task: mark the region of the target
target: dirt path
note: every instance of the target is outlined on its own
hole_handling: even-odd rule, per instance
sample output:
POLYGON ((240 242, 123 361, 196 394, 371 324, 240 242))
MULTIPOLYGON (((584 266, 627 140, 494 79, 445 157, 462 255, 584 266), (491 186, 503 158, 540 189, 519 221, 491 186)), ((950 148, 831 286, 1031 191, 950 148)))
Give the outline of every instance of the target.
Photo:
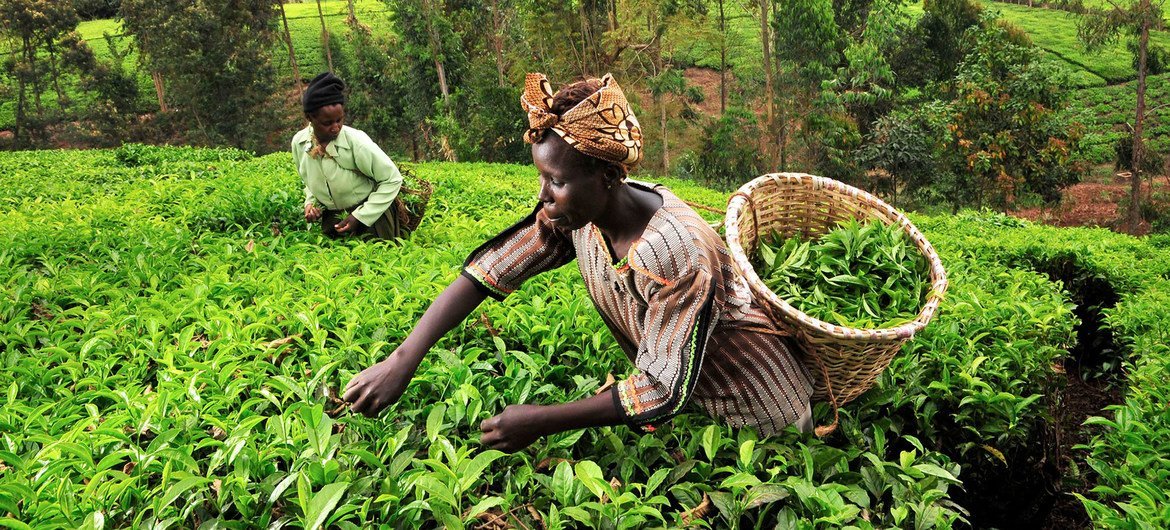
MULTIPOLYGON (((1059 206, 1027 208, 1014 211, 1013 215, 1035 221, 1056 226, 1097 226, 1114 229, 1121 227, 1125 220, 1120 218, 1126 213, 1119 209, 1119 203, 1127 201, 1130 191, 1130 182, 1128 176, 1117 176, 1110 182, 1085 182, 1074 185, 1064 190, 1062 202, 1059 206)), ((1158 176, 1153 183, 1155 193, 1163 193, 1170 192, 1170 176, 1158 176)), ((1148 233, 1150 228, 1148 223, 1144 223, 1138 235, 1148 233)), ((1149 193, 1149 181, 1143 184, 1143 193, 1149 193)), ((1167 203, 1164 207, 1170 207, 1167 203)))

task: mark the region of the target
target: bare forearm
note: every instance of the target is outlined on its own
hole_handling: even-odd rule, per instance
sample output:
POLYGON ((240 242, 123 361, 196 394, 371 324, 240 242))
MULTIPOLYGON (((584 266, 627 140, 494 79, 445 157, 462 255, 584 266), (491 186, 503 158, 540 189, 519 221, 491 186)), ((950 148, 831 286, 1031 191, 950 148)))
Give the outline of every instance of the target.
POLYGON ((491 448, 511 452, 523 449, 541 437, 565 431, 591 427, 620 424, 622 420, 621 413, 614 401, 612 394, 607 392, 574 402, 548 406, 528 405, 513 405, 506 407, 502 413, 486 420, 481 425, 482 434, 481 442, 491 448))
POLYGON ((375 415, 384 408, 396 402, 402 395, 426 352, 447 332, 462 321, 485 297, 470 280, 460 277, 441 293, 427 310, 407 339, 386 359, 368 368, 349 381, 343 398, 351 404, 351 410, 370 416, 375 415))
POLYGON ((413 360, 420 361, 423 355, 445 334, 463 321, 487 296, 464 276, 460 276, 437 297, 399 348, 400 353, 410 356, 413 360))
POLYGON ((622 415, 614 402, 612 394, 608 391, 594 396, 576 401, 542 407, 539 417, 543 427, 543 434, 548 435, 566 431, 584 428, 614 425, 622 423, 622 415))

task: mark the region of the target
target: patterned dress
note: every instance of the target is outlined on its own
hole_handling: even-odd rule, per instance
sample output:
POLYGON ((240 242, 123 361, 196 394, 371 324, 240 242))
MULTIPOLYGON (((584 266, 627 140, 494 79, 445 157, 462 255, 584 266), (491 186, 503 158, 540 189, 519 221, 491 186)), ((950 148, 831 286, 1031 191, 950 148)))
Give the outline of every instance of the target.
POLYGON ((462 273, 495 299, 502 299, 530 278, 576 259, 590 295, 605 322, 638 371, 609 390, 629 426, 647 431, 678 413, 692 400, 706 412, 734 427, 754 426, 767 436, 798 420, 808 409, 813 382, 780 337, 744 328, 776 328, 753 301, 746 281, 733 270, 724 242, 690 207, 663 187, 630 181, 631 185, 658 193, 664 201, 626 257, 615 259, 599 228, 591 224, 572 232, 552 227, 539 205, 532 214, 475 250, 468 258, 462 273))

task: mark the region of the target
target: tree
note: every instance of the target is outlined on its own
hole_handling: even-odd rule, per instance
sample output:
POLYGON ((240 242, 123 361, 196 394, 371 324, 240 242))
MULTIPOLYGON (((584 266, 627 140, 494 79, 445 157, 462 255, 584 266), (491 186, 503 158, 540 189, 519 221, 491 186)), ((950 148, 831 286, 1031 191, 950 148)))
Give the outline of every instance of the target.
POLYGON ((283 39, 287 47, 289 55, 289 62, 292 69, 294 78, 298 93, 299 94, 303 92, 303 79, 299 71, 299 67, 297 62, 293 43, 287 20, 287 15, 285 9, 284 0, 278 0, 283 28, 283 39))
MULTIPOLYGON (((320 0, 316 0, 316 4, 321 28, 321 36, 323 49, 326 55, 327 65, 329 72, 334 72, 334 68, 330 46, 330 35, 327 29, 324 18, 320 0)), ((283 12, 283 3, 281 6, 283 12)))
POLYGON ((149 68, 168 80, 170 94, 176 103, 176 119, 189 126, 192 142, 216 145, 228 144, 243 148, 265 151, 276 148, 266 140, 276 128, 276 110, 280 104, 269 100, 276 93, 275 72, 270 57, 276 34, 275 28, 278 6, 270 0, 201 0, 177 9, 173 2, 162 0, 124 0, 122 6, 124 28, 136 37, 142 59, 149 68))
POLYGON ((759 138, 761 133, 756 115, 741 107, 733 105, 717 119, 712 121, 705 127, 701 146, 696 158, 693 174, 710 185, 724 189, 735 189, 747 178, 761 174, 766 164, 755 141, 743 141, 747 138, 759 138))
POLYGON ((831 113, 835 110, 817 106, 821 96, 822 83, 833 77, 835 67, 839 64, 844 40, 835 21, 831 0, 791 0, 773 20, 772 31, 774 38, 775 59, 780 67, 779 79, 783 116, 769 127, 777 136, 779 168, 787 167, 794 130, 802 136, 804 148, 809 151, 808 158, 815 161, 823 156, 817 124, 835 127, 838 122, 825 114, 817 115, 821 110, 831 113))
POLYGON ((77 25, 78 19, 71 3, 49 0, 0 0, 0 31, 7 37, 18 43, 18 47, 5 63, 5 68, 17 81, 16 125, 14 143, 22 145, 28 142, 23 134, 29 123, 29 96, 32 95, 37 121, 44 118, 44 107, 42 103, 43 83, 49 82, 53 85, 59 107, 67 107, 68 101, 60 85, 61 72, 58 67, 58 51, 62 41, 77 25), (48 54, 47 70, 43 64, 42 51, 48 54))
POLYGON ((880 118, 873 124, 865 145, 856 151, 859 165, 866 170, 870 179, 866 186, 885 197, 896 206, 900 197, 924 197, 928 203, 943 200, 943 194, 933 187, 937 182, 952 182, 954 177, 944 174, 948 170, 943 162, 945 149, 949 135, 947 128, 952 115, 950 106, 946 102, 935 101, 919 106, 897 110, 880 118))
POLYGON ((468 61, 459 36, 454 28, 448 4, 442 0, 402 0, 389 3, 393 9, 391 17, 396 32, 399 36, 403 54, 407 61, 410 80, 406 87, 415 103, 402 110, 411 114, 421 129, 425 144, 430 143, 432 133, 438 132, 436 142, 440 156, 449 161, 456 161, 456 152, 451 143, 450 135, 440 125, 454 122, 454 106, 452 100, 452 87, 458 86, 468 61))
POLYGON ((1040 59, 1036 49, 1017 44, 1008 29, 988 16, 964 35, 963 48, 968 51, 959 65, 957 74, 947 91, 952 113, 948 128, 950 135, 946 149, 951 173, 959 179, 949 185, 948 194, 956 208, 961 204, 992 205, 1008 209, 1021 192, 1037 193, 1047 202, 1059 202, 1061 189, 1078 181, 1084 170, 1076 151, 1080 136, 1079 128, 1065 119, 1062 112, 1067 100, 1066 81, 1058 67, 1040 59))
POLYGON ((661 161, 663 174, 668 173, 670 168, 667 99, 669 95, 681 96, 686 94, 688 86, 685 78, 679 70, 667 67, 664 71, 647 80, 655 105, 659 108, 662 156, 661 161))
POLYGON ((1124 34, 1128 34, 1136 41, 1137 97, 1133 128, 1130 201, 1127 219, 1130 230, 1136 232, 1141 222, 1141 172, 1145 152, 1144 129, 1146 114, 1146 88, 1149 66, 1149 31, 1163 28, 1162 7, 1165 1, 1153 2, 1149 0, 1107 0, 1109 8, 1090 8, 1078 23, 1078 36, 1089 51, 1098 50, 1120 38, 1124 34))

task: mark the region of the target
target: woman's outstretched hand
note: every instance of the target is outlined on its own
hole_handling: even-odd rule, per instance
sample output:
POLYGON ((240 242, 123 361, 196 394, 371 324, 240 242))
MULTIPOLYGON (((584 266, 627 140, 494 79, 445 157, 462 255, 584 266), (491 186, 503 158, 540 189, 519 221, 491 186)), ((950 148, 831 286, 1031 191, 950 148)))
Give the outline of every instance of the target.
POLYGON ((416 369, 419 364, 396 351, 386 359, 366 369, 349 381, 344 392, 343 400, 350 404, 351 411, 373 418, 383 409, 397 402, 403 394, 416 369))
POLYGON ((524 404, 507 406, 502 413, 481 422, 481 443, 488 447, 510 453, 521 450, 529 446, 544 434, 545 421, 539 417, 542 407, 537 405, 529 405, 524 404))

